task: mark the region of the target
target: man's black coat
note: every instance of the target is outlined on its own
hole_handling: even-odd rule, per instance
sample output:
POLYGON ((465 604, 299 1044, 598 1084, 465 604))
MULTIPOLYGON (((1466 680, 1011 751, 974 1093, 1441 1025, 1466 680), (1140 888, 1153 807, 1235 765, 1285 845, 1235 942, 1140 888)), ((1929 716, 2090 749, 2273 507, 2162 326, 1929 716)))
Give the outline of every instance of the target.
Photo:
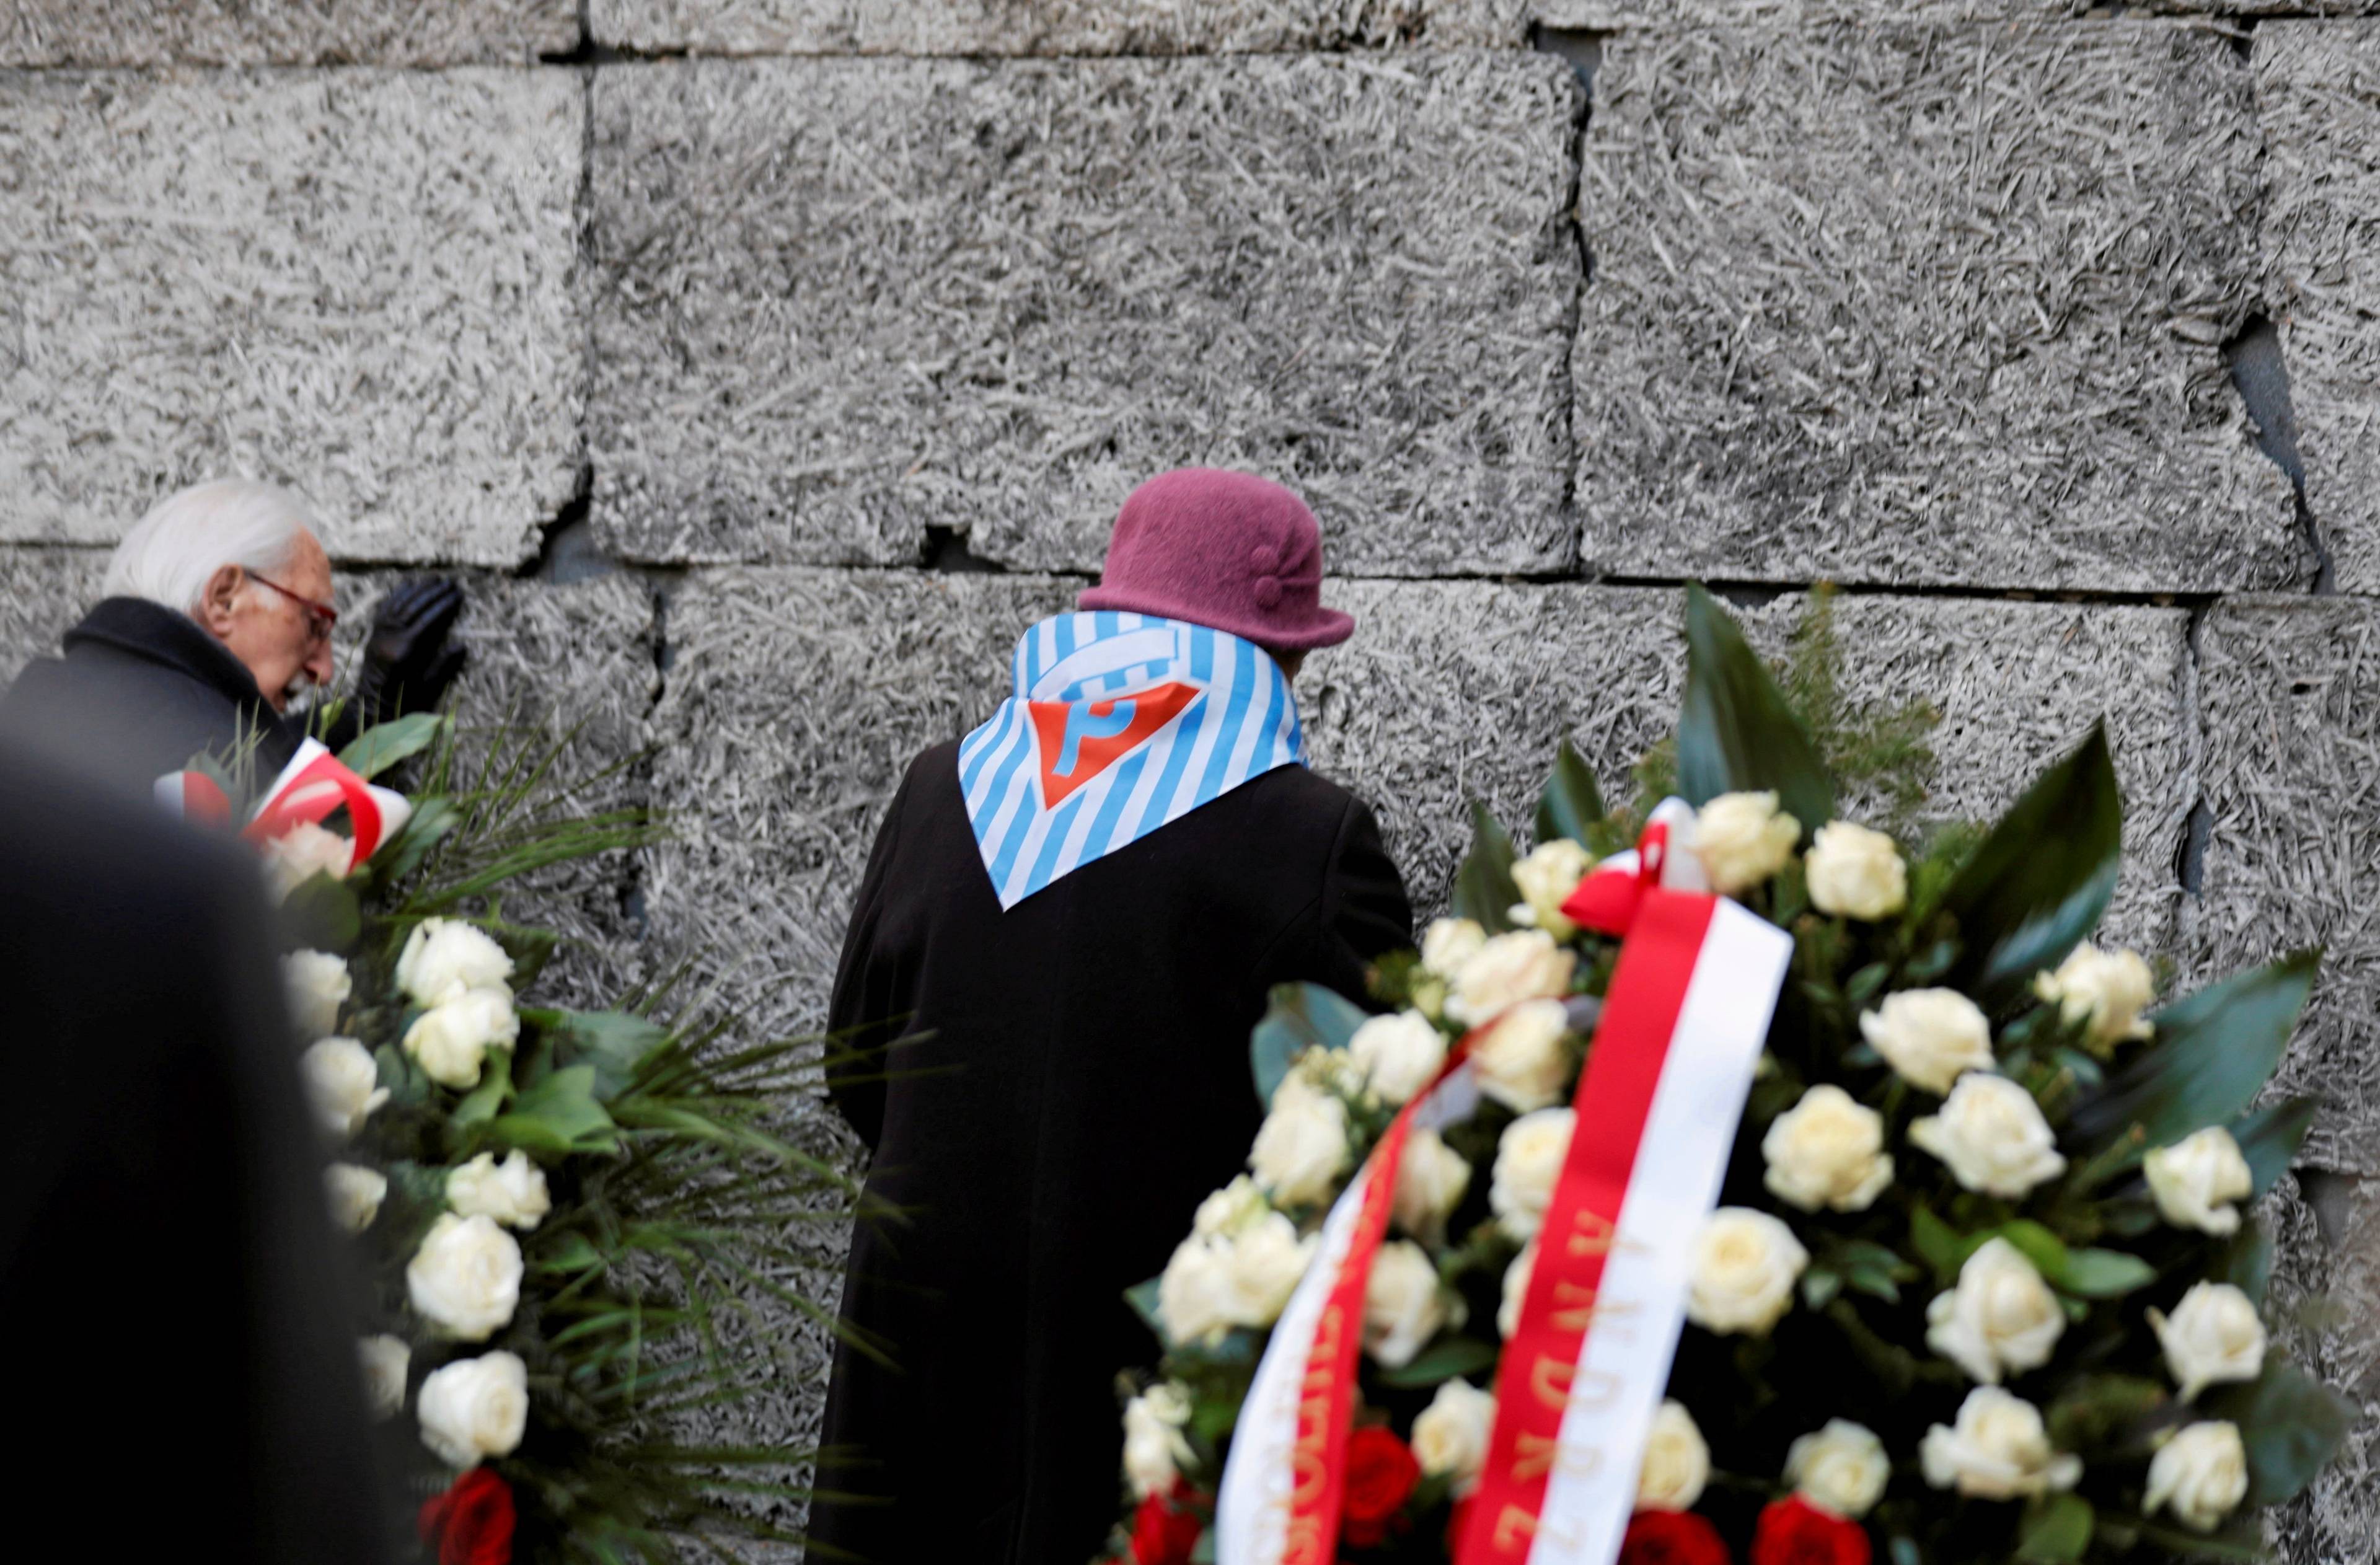
POLYGON ((128 791, 144 791, 161 775, 180 770, 200 753, 228 758, 252 746, 256 781, 269 783, 291 757, 304 734, 300 724, 285 720, 265 701, 249 670, 189 616, 137 598, 105 599, 64 637, 64 657, 30 662, 0 702, 0 734, 128 791))
POLYGON ((253 858, 167 820, 148 803, 121 802, 0 742, 0 971, 11 1123, 0 1142, 0 1327, 10 1405, 31 1431, 10 1460, 9 1553, 154 1559, 205 1555, 273 1565, 380 1559, 385 1536, 342 1268, 320 1183, 323 1157, 306 1112, 253 858), (116 1495, 79 1513, 67 1496, 116 1495))
POLYGON ((838 1352, 822 1439, 857 1461, 823 1470, 820 1486, 877 1503, 816 1502, 813 1537, 883 1565, 1087 1562, 1121 1510, 1119 1369, 1153 1361, 1159 1347, 1121 1298, 1124 1290, 1160 1272, 1203 1196, 1240 1171, 1263 1114, 1249 1073, 1248 1038, 1272 984, 1309 978, 1360 998, 1367 960, 1410 939, 1410 906, 1368 809, 1342 789, 1294 765, 1271 770, 1002 911, 977 851, 958 782, 955 746, 943 745, 913 763, 874 846, 843 955, 830 1018, 837 1032, 888 1023, 925 1037, 890 1050, 889 1083, 838 1085, 834 1098, 876 1154, 869 1195, 904 1209, 905 1220, 863 1220, 856 1235, 844 1295, 845 1323, 884 1342, 898 1369, 886 1369, 846 1342, 838 1352))

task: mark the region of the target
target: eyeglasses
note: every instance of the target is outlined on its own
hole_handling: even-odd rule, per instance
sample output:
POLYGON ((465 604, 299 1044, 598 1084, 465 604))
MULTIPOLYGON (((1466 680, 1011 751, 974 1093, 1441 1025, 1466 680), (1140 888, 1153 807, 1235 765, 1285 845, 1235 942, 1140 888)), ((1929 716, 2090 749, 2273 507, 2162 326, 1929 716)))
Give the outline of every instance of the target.
POLYGON ((336 609, 310 599, 254 571, 243 568, 249 578, 269 588, 298 604, 308 616, 310 643, 327 642, 338 619, 336 609))

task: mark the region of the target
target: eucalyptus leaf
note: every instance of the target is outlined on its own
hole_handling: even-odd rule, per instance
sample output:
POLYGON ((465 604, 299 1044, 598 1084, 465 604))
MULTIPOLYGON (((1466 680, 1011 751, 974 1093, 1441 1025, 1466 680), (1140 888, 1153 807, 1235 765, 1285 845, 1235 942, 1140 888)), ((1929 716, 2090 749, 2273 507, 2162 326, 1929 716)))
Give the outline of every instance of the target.
POLYGON ((556 1071, 520 1094, 512 1110, 491 1121, 489 1133, 504 1144, 548 1156, 561 1156, 575 1152, 614 1150, 617 1145, 617 1125, 593 1095, 594 1067, 580 1065, 556 1071))
POLYGON ((589 1013, 564 1012, 552 1032, 561 1062, 592 1065, 594 1071, 595 1097, 607 1104, 631 1085, 640 1068, 671 1041, 671 1030, 650 1019, 614 1011, 589 1013))
POLYGON ((1806 835, 1834 816, 1834 783, 1815 746, 1767 668, 1718 601, 1697 584, 1687 587, 1686 620, 1688 671, 1677 736, 1679 786, 1687 802, 1699 806, 1722 793, 1775 790, 1783 809, 1795 817, 1806 835))
POLYGON ((1475 1339, 1453 1335, 1442 1335, 1405 1365, 1379 1370, 1379 1378, 1387 1386, 1402 1389, 1428 1389, 1453 1378, 1475 1374, 1495 1365, 1499 1354, 1495 1346, 1475 1339))
POLYGON ((1511 871, 1516 855, 1509 836, 1482 803, 1473 801, 1473 842, 1457 873, 1452 900, 1455 916, 1475 920, 1490 934, 1505 932, 1513 928, 1509 910, 1523 899, 1511 871))
POLYGON ((339 762, 368 781, 431 746, 447 719, 437 712, 415 712, 366 729, 338 754, 339 762))
POLYGON ((2121 802, 2103 725, 2095 725, 2079 747, 2046 770, 1965 859, 1941 893, 1939 908, 1955 918, 1962 945, 1945 980, 1992 1010, 2002 1010, 2026 992, 2036 972, 2056 967, 2097 924, 2116 884, 2120 856, 2121 802))
POLYGON ((2080 1103, 2069 1121, 2070 1140, 2087 1155, 2132 1134, 2138 1151, 2172 1145, 2204 1126, 2228 1123, 2254 1099, 2279 1063, 2314 979, 2320 953, 2309 951, 2245 973, 2171 1004, 2154 1017, 2155 1039, 2142 1055, 2111 1080, 2104 1091, 2080 1103))
POLYGON ((1293 1062, 1307 1047, 1343 1048, 1367 1018, 1367 1013, 1322 985, 1304 981, 1275 986, 1270 992, 1267 1013, 1251 1033, 1252 1074, 1260 1102, 1268 1105, 1293 1062))
POLYGON ((2234 1121, 2228 1129, 2251 1170, 2253 1184, 2249 1204, 2262 1198, 2289 1167, 2311 1127, 2318 1107, 2316 1099, 2302 1098, 2277 1101, 2252 1110, 2234 1121))
POLYGON ((1566 736, 1559 745, 1552 772, 1537 805, 1534 823, 1536 841, 1540 843, 1563 839, 1587 843, 1595 827, 1607 814, 1595 777, 1566 736))
POLYGON ((2028 1510, 2027 1520, 2013 1558, 2029 1565, 2063 1565, 2081 1559, 2090 1541, 2095 1515, 2092 1504, 2075 1494, 2053 1495, 2028 1510))
POLYGON ((2251 1482, 2245 1505, 2252 1509, 2281 1503, 2299 1494, 2338 1450, 2354 1420, 2353 1405, 2276 1353, 2267 1352, 2260 1377, 2249 1385, 2228 1387, 2204 1396, 2206 1412, 2237 1425, 2245 1444, 2251 1482))

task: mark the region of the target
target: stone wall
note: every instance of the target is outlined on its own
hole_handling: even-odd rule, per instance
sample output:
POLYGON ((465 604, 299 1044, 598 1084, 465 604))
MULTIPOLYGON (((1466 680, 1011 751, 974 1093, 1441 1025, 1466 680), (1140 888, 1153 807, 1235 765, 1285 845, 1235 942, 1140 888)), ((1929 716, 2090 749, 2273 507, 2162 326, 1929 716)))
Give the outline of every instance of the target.
MULTIPOLYGON (((1838 582, 1846 698, 1865 710, 1922 699, 1940 713, 1929 818, 1983 815, 2101 715, 2115 734, 2131 819, 2116 925, 2189 979, 2318 940, 2331 955, 2287 1080, 2327 1100, 2298 1176, 2278 1195, 2288 1295, 2380 1300, 2380 0, 9 0, 0 10, 0 675, 49 645, 95 591, 106 546, 163 492, 235 470, 289 483, 321 506, 356 614, 404 567, 459 569, 473 592, 468 713, 574 726, 590 761, 635 758, 606 788, 674 811, 676 835, 641 862, 544 886, 542 907, 591 943, 571 980, 588 989, 687 963, 774 1027, 816 1025, 854 878, 902 764, 989 710, 1015 631, 1078 590, 1132 482, 1184 462, 1249 466, 1311 498, 1360 635, 1300 682, 1318 765, 1370 796, 1423 900, 1442 898, 1472 795, 1518 824, 1557 739, 1571 736, 1613 792, 1670 720, 1682 671, 1678 582, 1719 582, 1774 651, 1818 580, 1838 582)), ((2368 1332, 2312 1328, 2307 1348, 2366 1410, 2347 1461, 2280 1528, 2292 1561, 2371 1560, 2380 1527, 2380 1353, 2368 1332)), ((799 1441, 814 1426, 824 1364, 816 1334, 787 1332, 782 1377, 735 1432, 799 1441)), ((832 1115, 795 1105, 813 1141, 835 1144, 832 1115)))

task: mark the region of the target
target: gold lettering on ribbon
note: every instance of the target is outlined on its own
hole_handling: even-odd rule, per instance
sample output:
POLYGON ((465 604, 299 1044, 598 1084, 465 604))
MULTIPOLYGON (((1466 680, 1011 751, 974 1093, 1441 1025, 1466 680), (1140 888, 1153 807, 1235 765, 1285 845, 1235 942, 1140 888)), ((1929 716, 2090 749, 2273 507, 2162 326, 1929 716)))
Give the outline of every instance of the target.
POLYGON ((1573 1257, 1584 1258, 1607 1255, 1612 1247, 1616 1232, 1616 1225, 1601 1214, 1582 1207, 1574 1213, 1572 1230, 1566 1243, 1567 1253, 1573 1257))
POLYGON ((1548 1476, 1556 1466, 1579 1478, 1590 1478, 1601 1469, 1602 1454, 1598 1448, 1584 1444, 1564 1445, 1560 1439, 1520 1431, 1517 1437, 1517 1450, 1512 1474, 1516 1480, 1526 1482, 1548 1476))
POLYGON ((1528 1387, 1542 1406, 1559 1412, 1566 1408, 1570 1400, 1571 1389, 1576 1367, 1574 1364, 1548 1354, 1541 1354, 1531 1366, 1528 1377, 1528 1387))
POLYGON ((1510 1552, 1526 1544, 1536 1534, 1537 1518, 1525 1508, 1518 1505, 1507 1504, 1496 1522, 1491 1539, 1492 1547, 1499 1552, 1510 1552))

